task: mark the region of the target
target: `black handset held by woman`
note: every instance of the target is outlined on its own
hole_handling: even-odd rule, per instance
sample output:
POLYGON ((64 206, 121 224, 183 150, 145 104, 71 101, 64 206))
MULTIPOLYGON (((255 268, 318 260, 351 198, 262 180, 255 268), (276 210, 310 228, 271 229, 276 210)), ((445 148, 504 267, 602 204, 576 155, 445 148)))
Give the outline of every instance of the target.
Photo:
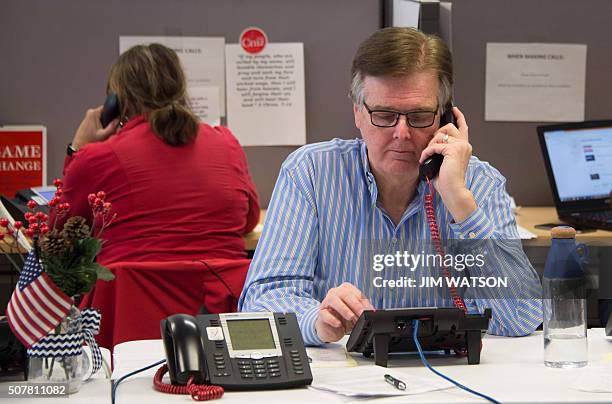
POLYGON ((112 121, 120 116, 120 110, 118 98, 116 94, 110 91, 104 103, 102 112, 100 120, 103 128, 106 128, 112 121))
MULTIPOLYGON (((428 177, 431 180, 436 177, 439 171, 443 161, 443 156, 439 154, 433 154, 428 158, 424 161, 419 170, 419 176, 421 180, 426 181, 428 177)), ((452 109, 452 103, 446 106, 444 114, 440 117, 440 128, 450 123, 456 124, 455 118, 452 109)))

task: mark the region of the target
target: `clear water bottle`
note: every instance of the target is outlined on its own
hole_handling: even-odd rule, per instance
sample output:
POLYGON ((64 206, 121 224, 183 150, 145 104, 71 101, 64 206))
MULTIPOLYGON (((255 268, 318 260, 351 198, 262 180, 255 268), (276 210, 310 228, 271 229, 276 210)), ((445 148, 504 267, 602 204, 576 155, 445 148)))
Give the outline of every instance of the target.
POLYGON ((558 368, 573 368, 586 366, 588 353, 587 348, 586 291, 586 281, 582 265, 582 256, 586 255, 584 245, 576 245, 575 238, 576 231, 572 227, 560 226, 552 229, 552 243, 546 261, 543 280, 544 336, 544 362, 546 366, 558 368))

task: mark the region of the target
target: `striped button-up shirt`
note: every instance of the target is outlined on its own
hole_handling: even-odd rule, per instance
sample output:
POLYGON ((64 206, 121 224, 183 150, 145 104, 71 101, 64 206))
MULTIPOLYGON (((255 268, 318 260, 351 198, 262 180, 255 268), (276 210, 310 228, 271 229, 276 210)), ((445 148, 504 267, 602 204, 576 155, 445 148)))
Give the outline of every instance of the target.
MULTIPOLYGON (((372 274, 372 262, 367 262, 363 252, 375 244, 388 246, 401 245, 401 249, 420 252, 431 251, 432 240, 424 206, 425 182, 419 184, 416 193, 397 226, 377 201, 377 185, 368 163, 366 146, 362 139, 348 140, 335 139, 327 142, 307 145, 292 153, 282 165, 266 216, 264 228, 248 273, 239 303, 240 311, 262 311, 295 312, 306 345, 319 345, 323 343, 314 329, 321 302, 331 288, 350 282, 365 293, 375 308, 453 306, 450 298, 427 292, 424 288, 373 288, 367 274, 372 274)), ((531 291, 530 298, 518 298, 464 299, 470 313, 482 312, 488 306, 493 312, 488 333, 517 336, 531 333, 542 322, 541 287, 539 279, 522 250, 503 176, 489 164, 471 157, 466 174, 466 183, 479 207, 463 222, 455 223, 437 194, 433 202, 442 239, 504 240, 496 248, 503 250, 493 254, 505 264, 488 268, 489 274, 508 275, 517 288, 531 291)))

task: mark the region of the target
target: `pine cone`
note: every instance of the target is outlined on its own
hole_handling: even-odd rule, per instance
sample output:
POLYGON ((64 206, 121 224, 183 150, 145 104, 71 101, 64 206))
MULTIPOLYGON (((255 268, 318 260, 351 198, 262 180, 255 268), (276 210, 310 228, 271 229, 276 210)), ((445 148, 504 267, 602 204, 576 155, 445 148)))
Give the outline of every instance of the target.
POLYGON ((85 218, 78 216, 74 216, 69 218, 64 225, 62 234, 64 239, 70 242, 80 240, 90 235, 90 229, 86 222, 85 218))
POLYGON ((48 256, 57 256, 63 254, 66 249, 70 248, 70 243, 63 238, 61 233, 57 232, 57 230, 53 230, 53 231, 46 234, 42 240, 40 246, 41 250, 48 256))

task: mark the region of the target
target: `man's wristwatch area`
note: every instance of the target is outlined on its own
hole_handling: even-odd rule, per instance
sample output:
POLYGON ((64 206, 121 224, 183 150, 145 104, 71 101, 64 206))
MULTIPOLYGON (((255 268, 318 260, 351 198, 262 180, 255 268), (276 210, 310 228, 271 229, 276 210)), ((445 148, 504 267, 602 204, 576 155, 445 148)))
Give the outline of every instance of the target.
POLYGON ((78 149, 74 147, 73 147, 72 143, 70 143, 67 145, 67 149, 66 152, 67 156, 71 156, 78 151, 78 149))

